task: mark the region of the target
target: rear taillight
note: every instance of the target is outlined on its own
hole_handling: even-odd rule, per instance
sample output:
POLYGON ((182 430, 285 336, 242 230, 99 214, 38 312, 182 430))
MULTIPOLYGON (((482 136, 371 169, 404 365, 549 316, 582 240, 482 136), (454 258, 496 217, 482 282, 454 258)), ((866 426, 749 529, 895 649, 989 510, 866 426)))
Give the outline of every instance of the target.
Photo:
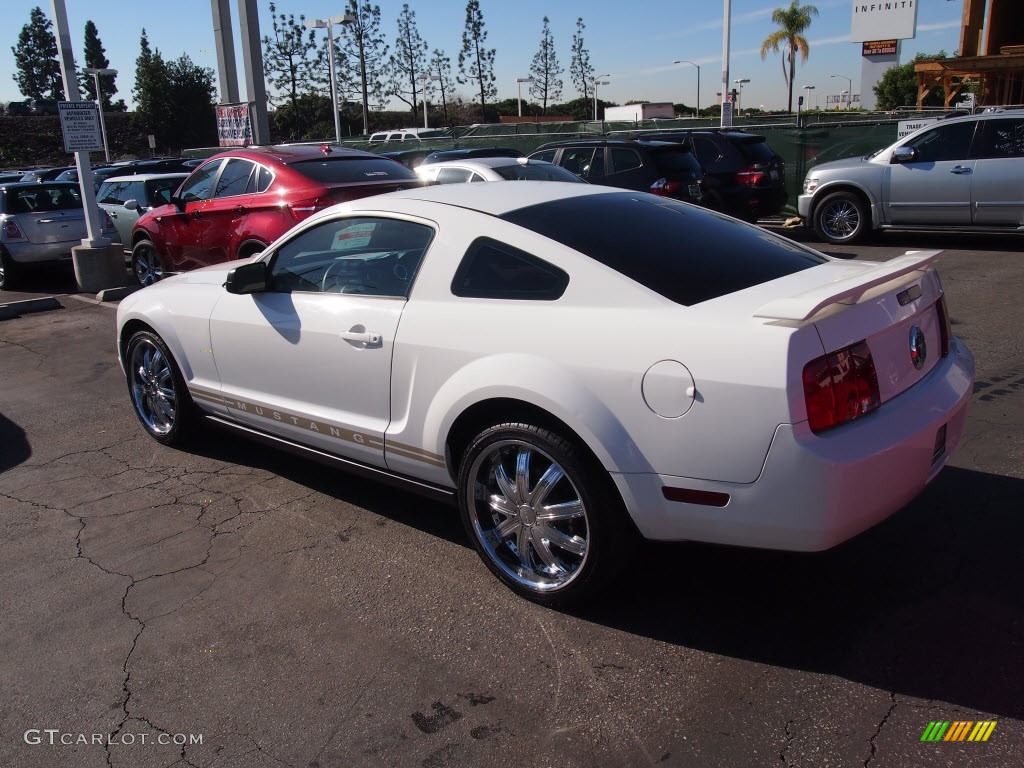
POLYGON ((660 178, 652 183, 649 190, 654 195, 669 197, 677 197, 684 186, 680 182, 670 181, 664 178, 660 178))
POLYGON ((323 196, 290 202, 289 201, 286 205, 293 218, 297 221, 301 221, 317 212, 325 209, 335 204, 336 201, 329 197, 323 196))
POLYGON ((937 311, 939 316, 940 326, 940 337, 941 357, 947 357, 950 351, 951 335, 951 324, 944 296, 945 295, 941 295, 937 303, 937 311))
POLYGON ((24 235, 14 220, 8 220, 4 222, 4 235, 9 239, 24 239, 24 235))
POLYGON ((803 370, 803 385, 810 428, 815 434, 857 419, 878 408, 880 404, 880 393, 877 376, 871 353, 865 340, 851 346, 818 358, 808 363, 803 370))
POLYGON ((106 210, 101 208, 100 211, 102 215, 102 219, 103 223, 102 225, 103 229, 112 230, 115 228, 113 221, 109 214, 106 210))
POLYGON ((768 171, 767 166, 760 164, 756 164, 736 173, 737 183, 747 186, 756 186, 762 182, 768 175, 768 171))

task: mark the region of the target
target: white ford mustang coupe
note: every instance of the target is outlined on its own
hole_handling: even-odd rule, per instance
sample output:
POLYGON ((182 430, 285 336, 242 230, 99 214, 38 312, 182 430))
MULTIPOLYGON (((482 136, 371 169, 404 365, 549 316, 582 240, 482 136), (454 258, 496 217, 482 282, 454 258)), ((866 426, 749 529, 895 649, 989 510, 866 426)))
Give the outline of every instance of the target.
POLYGON ((205 417, 247 435, 348 470, 457 502, 468 535, 489 570, 513 590, 537 602, 561 605, 587 597, 619 574, 637 540, 691 540, 787 550, 821 550, 834 546, 890 516, 916 496, 943 467, 963 433, 975 367, 969 350, 953 336, 933 253, 909 253, 884 263, 837 260, 720 214, 652 195, 583 184, 525 183, 437 186, 360 199, 325 210, 294 228, 253 259, 189 272, 146 288, 121 302, 117 344, 133 407, 148 433, 163 444, 181 443, 205 417))

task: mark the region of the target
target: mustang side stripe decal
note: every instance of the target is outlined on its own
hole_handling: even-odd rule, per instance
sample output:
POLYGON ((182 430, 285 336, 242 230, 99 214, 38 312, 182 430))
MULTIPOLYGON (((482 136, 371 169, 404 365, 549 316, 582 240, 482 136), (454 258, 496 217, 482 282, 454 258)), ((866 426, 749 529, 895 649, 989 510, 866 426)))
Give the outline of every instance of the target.
POLYGON ((417 447, 392 441, 385 442, 382 436, 364 434, 347 428, 317 420, 303 415, 295 414, 261 404, 230 397, 217 393, 190 386, 190 393, 195 399, 224 406, 234 410, 299 427, 346 442, 358 444, 387 451, 403 457, 439 467, 446 467, 444 457, 417 447))

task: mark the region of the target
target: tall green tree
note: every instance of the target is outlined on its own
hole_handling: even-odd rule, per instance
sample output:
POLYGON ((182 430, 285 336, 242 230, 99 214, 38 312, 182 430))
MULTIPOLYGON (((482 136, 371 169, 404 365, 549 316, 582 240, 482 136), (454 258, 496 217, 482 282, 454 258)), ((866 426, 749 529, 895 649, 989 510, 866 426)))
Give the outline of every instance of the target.
POLYGON ((783 53, 782 62, 784 79, 788 89, 788 112, 792 113, 793 94, 796 66, 796 56, 798 52, 805 64, 809 55, 809 45, 803 34, 811 24, 812 16, 818 16, 818 9, 813 5, 800 5, 799 0, 792 0, 789 7, 775 9, 772 14, 772 22, 779 27, 764 40, 761 47, 761 56, 764 61, 769 52, 779 53, 781 48, 783 53))
POLYGON ((388 70, 389 74, 388 95, 393 96, 408 105, 415 116, 420 100, 420 90, 426 91, 421 98, 425 101, 432 89, 430 80, 421 80, 426 73, 426 60, 428 45, 419 33, 414 11, 404 3, 397 22, 398 31, 395 40, 394 51, 389 60, 388 70))
POLYGON ((30 13, 30 22, 23 26, 18 37, 18 44, 11 49, 13 53, 17 70, 13 77, 23 96, 32 99, 63 99, 63 82, 60 70, 57 45, 53 32, 53 25, 41 8, 35 6, 30 13))
POLYGON ((466 9, 466 20, 462 38, 462 46, 458 58, 459 73, 458 82, 464 84, 474 79, 478 83, 481 109, 481 118, 485 119, 487 97, 494 98, 497 94, 494 71, 495 49, 486 47, 487 32, 478 0, 469 0, 466 9))
MULTIPOLYGON (((947 58, 944 50, 936 54, 917 54, 913 60, 902 65, 888 68, 873 89, 877 99, 877 109, 882 110, 891 110, 901 107, 917 105, 917 79, 914 66, 917 61, 947 58)), ((941 88, 932 88, 924 99, 923 106, 943 106, 944 100, 941 88)))
POLYGON ((322 70, 326 71, 315 31, 304 27, 305 17, 300 15, 297 20, 294 14, 278 13, 275 3, 271 2, 269 6, 272 19, 272 34, 265 35, 262 41, 265 72, 273 89, 284 96, 294 110, 300 95, 313 91, 322 70))
POLYGON ((451 127, 448 108, 448 97, 454 91, 456 84, 452 72, 451 60, 442 49, 434 49, 428 67, 428 74, 437 77, 437 86, 441 97, 444 123, 445 127, 451 127))
POLYGON ((359 83, 362 96, 364 133, 369 133, 369 116, 367 111, 371 104, 371 96, 378 108, 382 108, 387 99, 384 70, 389 48, 380 29, 380 6, 365 2, 361 5, 355 0, 350 0, 344 12, 355 18, 355 22, 343 25, 342 36, 346 42, 345 46, 349 60, 355 68, 355 80, 359 83))
POLYGON ((586 27, 582 17, 577 17, 576 31, 573 37, 572 48, 572 57, 570 63, 570 73, 574 86, 585 102, 590 98, 589 85, 594 79, 595 71, 590 62, 590 52, 585 46, 583 34, 586 27))
MULTIPOLYGON (((87 20, 85 27, 84 50, 85 67, 90 68, 104 69, 109 68, 109 61, 105 55, 105 50, 99 37, 97 28, 93 21, 87 20)), ((116 82, 116 75, 101 75, 99 78, 104 108, 109 110, 112 105, 112 97, 117 91, 116 82)), ((81 85, 87 99, 92 100, 96 99, 94 76, 83 72, 80 79, 81 85)))
POLYGON ((136 60, 135 81, 133 96, 136 105, 135 118, 141 132, 156 135, 170 119, 174 107, 169 98, 169 83, 166 65, 159 51, 154 51, 150 46, 145 28, 142 28, 140 39, 140 53, 136 60))
POLYGON ((530 94, 541 102, 542 108, 542 115, 546 115, 547 103, 556 101, 561 98, 563 83, 559 76, 565 71, 558 60, 553 37, 550 28, 549 17, 544 17, 539 47, 532 60, 530 71, 533 81, 529 90, 530 94))

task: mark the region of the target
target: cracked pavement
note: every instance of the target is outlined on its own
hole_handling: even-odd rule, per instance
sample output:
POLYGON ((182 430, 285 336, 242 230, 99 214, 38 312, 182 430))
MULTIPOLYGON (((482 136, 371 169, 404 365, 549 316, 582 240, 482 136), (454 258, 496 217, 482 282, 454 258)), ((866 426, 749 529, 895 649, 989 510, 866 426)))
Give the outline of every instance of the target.
POLYGON ((134 418, 113 349, 114 311, 65 297, 64 309, 0 322, 0 680, 0 766, 91 768, 409 766, 854 766, 1018 766, 1024 759, 1024 605, 1019 566, 1024 530, 1024 358, 1019 241, 993 238, 981 252, 956 239, 900 236, 854 251, 882 259, 912 247, 953 247, 939 264, 956 326, 977 355, 979 382, 966 439, 951 465, 919 499, 890 521, 829 553, 797 555, 682 544, 646 546, 624 585, 586 612, 556 613, 516 599, 493 579, 469 548, 453 510, 209 430, 187 451, 166 448, 147 438, 134 418), (998 720, 987 743, 920 743, 930 720, 998 720), (26 744, 25 731, 55 729, 57 743, 26 744), (179 733, 203 742, 174 744, 179 733), (89 743, 60 744, 83 733, 89 743))

